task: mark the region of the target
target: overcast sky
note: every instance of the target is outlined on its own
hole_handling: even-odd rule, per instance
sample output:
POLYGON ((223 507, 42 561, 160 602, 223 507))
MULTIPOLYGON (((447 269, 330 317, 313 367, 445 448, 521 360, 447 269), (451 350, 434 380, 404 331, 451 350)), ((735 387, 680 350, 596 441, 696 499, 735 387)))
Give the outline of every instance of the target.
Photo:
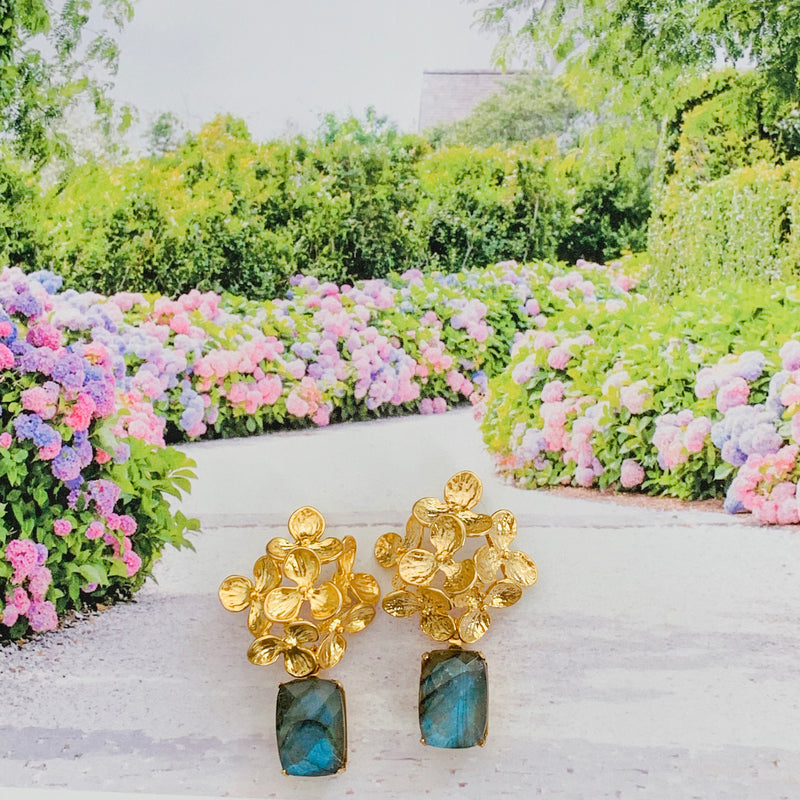
POLYGON ((165 0, 138 0, 134 20, 120 36, 121 58, 114 96, 137 106, 145 123, 162 111, 173 111, 194 130, 219 112, 230 112, 245 119, 256 139, 271 138, 293 130, 313 131, 321 114, 331 111, 341 115, 353 112, 360 116, 370 104, 381 114, 388 115, 402 130, 416 130, 422 71, 428 69, 490 69, 493 38, 470 26, 477 6, 457 0, 165 0))

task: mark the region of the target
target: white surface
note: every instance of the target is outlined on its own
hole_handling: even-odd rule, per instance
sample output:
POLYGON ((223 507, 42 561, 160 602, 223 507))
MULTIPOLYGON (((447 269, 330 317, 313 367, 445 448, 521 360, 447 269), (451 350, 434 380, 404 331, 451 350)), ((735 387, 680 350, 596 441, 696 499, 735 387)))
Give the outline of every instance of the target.
POLYGON ((169 552, 135 603, 116 607, 24 648, 0 649, 2 784, 46 791, 34 800, 73 800, 65 790, 277 798, 493 798, 542 796, 564 798, 800 798, 800 538, 796 529, 759 529, 723 514, 667 512, 513 489, 496 482, 468 411, 438 417, 411 418, 191 446, 201 477, 186 510, 201 515, 205 530, 196 539, 197 552, 169 552), (370 552, 377 535, 403 524, 415 499, 426 494, 439 495, 447 476, 468 467, 485 479, 484 510, 510 507, 522 523, 517 545, 532 554, 540 568, 540 580, 514 608, 500 611, 480 647, 489 662, 490 734, 485 748, 451 752, 420 746, 416 707, 420 655, 431 646, 412 620, 394 620, 381 613, 369 629, 352 638, 345 658, 329 675, 343 683, 347 696, 349 755, 347 771, 331 779, 291 779, 280 774, 274 739, 274 700, 282 669, 253 667, 244 656, 250 639, 242 616, 225 613, 215 596, 218 583, 229 572, 246 574, 270 537, 285 534, 285 522, 293 508, 309 502, 323 511, 332 532, 354 534, 359 544, 356 569, 375 571, 385 590, 389 576, 375 565, 370 552))

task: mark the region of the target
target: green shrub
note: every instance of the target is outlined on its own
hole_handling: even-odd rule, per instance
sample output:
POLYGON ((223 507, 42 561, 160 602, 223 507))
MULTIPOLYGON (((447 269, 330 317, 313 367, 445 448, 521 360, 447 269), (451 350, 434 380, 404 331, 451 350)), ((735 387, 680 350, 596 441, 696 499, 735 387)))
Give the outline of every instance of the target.
POLYGON ((33 175, 26 173, 13 159, 0 155, 0 262, 11 265, 35 263, 39 239, 39 224, 40 202, 38 185, 33 175))
POLYGON ((756 284, 791 279, 800 272, 800 163, 792 161, 783 166, 760 165, 742 168, 717 180, 702 184, 694 191, 677 181, 671 182, 651 223, 649 242, 649 252, 653 262, 654 290, 662 296, 728 283, 741 278, 756 284))

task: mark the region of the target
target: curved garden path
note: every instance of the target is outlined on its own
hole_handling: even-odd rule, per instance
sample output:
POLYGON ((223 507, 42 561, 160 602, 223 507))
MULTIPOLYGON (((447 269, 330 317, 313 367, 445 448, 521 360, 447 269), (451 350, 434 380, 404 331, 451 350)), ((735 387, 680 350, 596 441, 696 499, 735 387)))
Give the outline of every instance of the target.
POLYGON ((800 797, 800 532, 793 528, 755 528, 748 519, 693 509, 668 510, 554 493, 520 491, 497 482, 468 409, 441 416, 398 419, 189 446, 200 476, 185 511, 200 516, 204 531, 195 538, 196 551, 169 551, 136 601, 85 618, 24 648, 0 648, 0 684, 5 712, 0 720, 1 796, 22 800, 91 800, 94 792, 215 797, 370 798, 690 798, 800 797), (440 493, 447 477, 465 467, 484 478, 483 510, 514 509, 522 527, 516 543, 539 563, 540 580, 514 608, 500 613, 479 647, 488 659, 490 690, 489 740, 483 749, 444 751, 421 746, 415 713, 420 656, 429 644, 412 621, 396 621, 381 613, 369 629, 351 640, 347 655, 331 673, 347 692, 349 747, 348 771, 332 779, 294 779, 281 776, 273 739, 276 685, 286 677, 279 667, 255 668, 244 657, 249 638, 242 618, 223 611, 215 593, 227 573, 247 573, 269 537, 284 534, 287 515, 298 506, 312 503, 326 515, 330 530, 358 538, 357 568, 376 571, 370 549, 377 535, 404 524, 415 498, 440 493))

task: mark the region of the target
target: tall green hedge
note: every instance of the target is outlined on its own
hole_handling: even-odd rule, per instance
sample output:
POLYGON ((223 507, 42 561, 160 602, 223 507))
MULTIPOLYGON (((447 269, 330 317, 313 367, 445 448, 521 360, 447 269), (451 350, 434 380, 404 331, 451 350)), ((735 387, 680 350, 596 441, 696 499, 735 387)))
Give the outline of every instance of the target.
POLYGON ((800 276, 800 161, 796 160, 781 166, 766 164, 744 167, 716 180, 702 184, 693 191, 677 182, 672 182, 665 192, 658 212, 651 221, 649 251, 653 264, 653 278, 658 291, 662 296, 721 284, 739 277, 758 284, 780 280, 797 280, 800 276))
POLYGON ((556 174, 557 150, 546 142, 513 151, 456 147, 435 152, 423 138, 355 121, 331 122, 314 140, 300 137, 263 144, 253 143, 242 124, 230 118, 217 118, 172 153, 116 166, 89 164, 71 171, 44 199, 42 249, 37 265, 62 273, 72 286, 106 292, 122 289, 150 290, 173 295, 193 289, 227 291, 256 298, 277 296, 293 273, 302 272, 338 282, 375 277, 414 267, 455 269, 510 258, 553 258, 570 212, 564 181, 556 174))

